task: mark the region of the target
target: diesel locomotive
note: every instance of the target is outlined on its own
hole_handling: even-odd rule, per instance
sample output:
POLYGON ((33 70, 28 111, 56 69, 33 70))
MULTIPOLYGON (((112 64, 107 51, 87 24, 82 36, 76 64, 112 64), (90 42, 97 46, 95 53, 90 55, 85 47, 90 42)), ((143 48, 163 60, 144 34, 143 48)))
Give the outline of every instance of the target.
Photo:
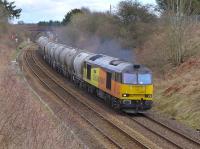
POLYGON ((94 94, 103 100, 108 104, 115 109, 119 109, 128 113, 144 113, 152 107, 153 93, 153 89, 152 72, 145 66, 124 61, 114 57, 107 56, 107 55, 91 53, 85 50, 73 48, 65 45, 59 44, 51 41, 46 37, 42 36, 36 41, 39 46, 39 52, 45 61, 54 69, 68 78, 74 82, 74 84, 88 91, 89 93, 94 94))

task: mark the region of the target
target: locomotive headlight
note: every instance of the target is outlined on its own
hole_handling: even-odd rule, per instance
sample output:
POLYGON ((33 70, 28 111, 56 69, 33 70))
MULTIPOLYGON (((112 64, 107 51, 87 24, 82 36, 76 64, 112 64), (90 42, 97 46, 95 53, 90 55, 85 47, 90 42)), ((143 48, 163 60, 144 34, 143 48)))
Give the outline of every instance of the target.
POLYGON ((122 94, 123 97, 129 97, 129 94, 122 94))

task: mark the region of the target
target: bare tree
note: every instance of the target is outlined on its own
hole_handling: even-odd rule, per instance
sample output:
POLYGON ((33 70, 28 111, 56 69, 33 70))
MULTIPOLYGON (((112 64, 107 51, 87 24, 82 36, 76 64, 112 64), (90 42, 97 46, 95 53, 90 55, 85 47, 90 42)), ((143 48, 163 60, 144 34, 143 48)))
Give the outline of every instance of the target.
POLYGON ((168 0, 167 2, 168 10, 165 17, 167 21, 168 27, 168 32, 167 37, 168 35, 167 42, 166 51, 168 59, 174 64, 177 65, 183 62, 185 57, 186 57, 190 54, 198 47, 199 47, 199 43, 197 41, 193 40, 194 35, 191 33, 193 33, 192 29, 193 30, 197 24, 196 19, 193 19, 193 15, 195 15, 195 10, 191 11, 192 7, 192 0, 168 0))

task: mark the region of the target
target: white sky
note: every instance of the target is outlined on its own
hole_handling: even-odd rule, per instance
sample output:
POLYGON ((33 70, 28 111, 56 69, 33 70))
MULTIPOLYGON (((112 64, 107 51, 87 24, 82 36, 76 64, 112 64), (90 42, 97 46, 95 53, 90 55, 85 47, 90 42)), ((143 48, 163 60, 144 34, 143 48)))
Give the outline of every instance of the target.
MULTIPOLYGON (((71 9, 84 7, 88 8, 93 11, 108 11, 110 7, 110 3, 115 9, 117 5, 121 0, 15 0, 15 5, 16 3, 17 8, 22 8, 22 11, 21 16, 19 20, 22 20, 27 23, 36 23, 40 21, 58 20, 61 21, 66 13, 70 11, 71 9)), ((155 6, 155 0, 137 0, 145 4, 154 4, 155 6)), ((14 1, 12 0, 7 0, 10 1, 14 1)))

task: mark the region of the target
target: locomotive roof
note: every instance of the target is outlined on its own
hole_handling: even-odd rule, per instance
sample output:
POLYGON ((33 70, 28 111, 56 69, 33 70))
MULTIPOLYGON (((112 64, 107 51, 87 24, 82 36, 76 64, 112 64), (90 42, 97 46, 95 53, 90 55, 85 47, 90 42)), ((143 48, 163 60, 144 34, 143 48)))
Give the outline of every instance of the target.
POLYGON ((120 73, 124 71, 126 67, 127 68, 128 66, 132 66, 134 65, 128 62, 123 61, 117 58, 111 57, 106 55, 100 54, 95 54, 94 56, 87 60, 87 62, 91 63, 91 64, 100 66, 108 70, 113 71, 120 73))
POLYGON ((112 71, 120 73, 124 73, 125 72, 129 73, 138 72, 138 71, 142 73, 152 72, 150 70, 142 65, 139 65, 124 61, 125 60, 121 60, 117 58, 116 58, 101 54, 96 54, 85 61, 87 61, 87 62, 91 64, 100 66, 108 70, 108 71, 112 71))

